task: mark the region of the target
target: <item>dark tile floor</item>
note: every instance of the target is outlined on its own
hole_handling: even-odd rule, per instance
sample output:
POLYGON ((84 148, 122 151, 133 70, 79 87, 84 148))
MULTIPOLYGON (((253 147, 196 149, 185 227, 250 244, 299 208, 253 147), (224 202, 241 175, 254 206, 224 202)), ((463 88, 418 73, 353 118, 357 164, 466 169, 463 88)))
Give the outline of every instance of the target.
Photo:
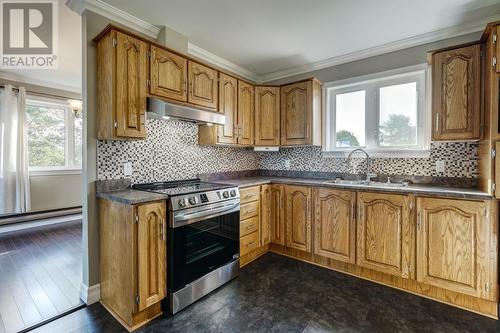
MULTIPOLYGON (((302 262, 273 254, 267 254, 243 269, 241 276, 173 317, 165 315, 153 321, 138 331, 143 332, 358 332, 444 332, 448 333, 463 332, 498 332, 497 321, 436 302, 302 262)), ((97 304, 81 310, 38 329, 36 332, 127 332, 104 309, 101 305, 97 304)))
POLYGON ((67 223, 19 231, 0 234, 0 333, 16 332, 56 316, 82 304, 79 295, 82 271, 81 221, 67 223))

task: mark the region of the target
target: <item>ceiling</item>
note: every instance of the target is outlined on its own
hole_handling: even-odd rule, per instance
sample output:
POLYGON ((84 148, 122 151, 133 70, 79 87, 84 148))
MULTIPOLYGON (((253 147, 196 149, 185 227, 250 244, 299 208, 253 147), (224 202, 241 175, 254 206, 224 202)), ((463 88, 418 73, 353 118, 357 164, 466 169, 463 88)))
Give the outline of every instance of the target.
POLYGON ((102 0, 102 1, 149 23, 160 26, 166 26, 186 36, 189 42, 250 71, 260 77, 269 77, 276 73, 363 51, 375 47, 413 38, 445 29, 447 35, 440 33, 441 38, 472 32, 455 27, 463 27, 472 22, 500 18, 500 0, 315 0, 212 0, 208 1, 190 0, 102 0))
POLYGON ((58 50, 58 69, 4 69, 0 70, 0 78, 21 82, 25 82, 41 86, 81 93, 82 81, 82 48, 81 17, 76 13, 65 6, 65 1, 59 0, 58 13, 58 25, 59 29, 58 50))

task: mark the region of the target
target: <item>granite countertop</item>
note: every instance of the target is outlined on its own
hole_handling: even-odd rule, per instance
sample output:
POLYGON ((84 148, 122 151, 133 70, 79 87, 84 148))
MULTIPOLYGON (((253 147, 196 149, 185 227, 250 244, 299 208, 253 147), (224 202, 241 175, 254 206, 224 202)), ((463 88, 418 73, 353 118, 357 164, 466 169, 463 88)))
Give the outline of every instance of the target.
POLYGON ((163 194, 131 189, 125 189, 127 190, 105 191, 101 192, 97 192, 96 196, 101 199, 109 200, 131 205, 155 201, 164 200, 169 199, 167 195, 163 194))
POLYGON ((370 191, 375 192, 406 193, 417 194, 431 196, 457 198, 485 200, 492 199, 491 195, 473 188, 464 188, 443 186, 427 185, 410 185, 406 187, 395 187, 371 186, 360 184, 353 185, 326 183, 327 179, 310 178, 259 176, 253 177, 238 178, 219 180, 214 180, 214 182, 239 186, 240 188, 254 186, 271 183, 278 183, 296 185, 317 186, 344 189, 370 191))

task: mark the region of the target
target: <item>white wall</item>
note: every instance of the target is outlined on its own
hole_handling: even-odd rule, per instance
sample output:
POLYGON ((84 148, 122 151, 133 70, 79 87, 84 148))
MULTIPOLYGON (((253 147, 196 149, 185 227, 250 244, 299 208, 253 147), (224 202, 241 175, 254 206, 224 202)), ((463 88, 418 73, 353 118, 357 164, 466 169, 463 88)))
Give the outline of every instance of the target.
POLYGON ((82 175, 81 174, 56 174, 30 175, 31 212, 43 211, 57 209, 81 206, 82 204, 82 175))

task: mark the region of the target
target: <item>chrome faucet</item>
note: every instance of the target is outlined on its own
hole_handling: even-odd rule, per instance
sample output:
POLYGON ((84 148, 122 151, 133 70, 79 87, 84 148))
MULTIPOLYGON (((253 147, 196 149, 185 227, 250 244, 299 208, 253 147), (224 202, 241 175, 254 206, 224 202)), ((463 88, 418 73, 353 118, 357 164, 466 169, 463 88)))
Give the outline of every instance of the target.
POLYGON ((352 150, 348 155, 347 157, 347 161, 349 161, 354 153, 357 152, 361 152, 365 154, 366 156, 366 177, 365 182, 369 183, 371 180, 371 178, 376 177, 376 174, 372 174, 371 171, 371 162, 369 154, 363 149, 359 148, 352 150))

